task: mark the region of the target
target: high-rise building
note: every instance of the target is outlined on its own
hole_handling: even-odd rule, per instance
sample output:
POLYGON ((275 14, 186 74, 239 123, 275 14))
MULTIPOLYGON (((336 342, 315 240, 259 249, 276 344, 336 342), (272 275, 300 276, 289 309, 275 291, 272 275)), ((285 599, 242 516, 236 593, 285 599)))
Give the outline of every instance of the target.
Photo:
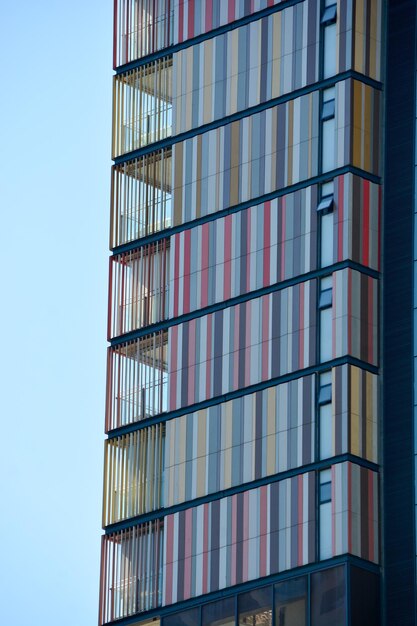
POLYGON ((417 298, 413 293, 417 267, 416 140, 416 0, 115 0, 114 27, 113 157, 111 200, 106 427, 99 624, 147 626, 151 621, 164 626, 402 626, 416 624, 416 494, 414 468, 417 451, 417 402, 412 385, 417 378, 417 298))

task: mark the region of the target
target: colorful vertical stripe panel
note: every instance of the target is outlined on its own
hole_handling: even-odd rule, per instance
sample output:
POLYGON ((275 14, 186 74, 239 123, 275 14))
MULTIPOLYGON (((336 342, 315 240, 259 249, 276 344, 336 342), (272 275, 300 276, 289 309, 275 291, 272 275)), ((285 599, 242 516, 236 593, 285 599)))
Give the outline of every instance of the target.
POLYGON ((165 445, 165 428, 163 424, 159 424, 125 435, 106 440, 105 445, 103 504, 103 526, 107 525, 157 509, 164 505, 162 492, 163 480, 165 445))
POLYGON ((164 149, 112 167, 111 192, 110 246, 112 248, 160 231, 172 225, 172 156, 171 149, 164 149))
POLYGON ((378 464, 378 377, 371 373, 351 365, 343 365, 333 369, 333 400, 332 405, 333 429, 333 456, 348 452, 378 464))
POLYGON ((336 83, 336 116, 334 150, 335 148, 335 167, 342 167, 349 164, 376 175, 380 175, 381 157, 381 91, 359 81, 349 79, 336 83))
POLYGON ((166 319, 168 312, 168 288, 170 252, 169 247, 169 240, 165 239, 158 242, 146 245, 138 249, 110 257, 109 280, 109 302, 108 337, 111 338, 166 319))
POLYGON ((180 43, 187 40, 214 29, 255 13, 266 8, 279 4, 286 0, 252 0, 249 2, 242 2, 242 0, 171 0, 174 4, 174 43, 180 43))
POLYGON ((316 330, 316 280, 293 286, 169 328, 168 404, 169 410, 186 406, 310 366, 315 363, 316 330))
POLYGON ((318 0, 307 0, 299 4, 284 9, 269 16, 182 50, 173 55, 173 133, 178 134, 246 109, 314 83, 318 80, 318 67, 320 8, 318 0))
POLYGON ((351 174, 347 174, 334 179, 334 201, 333 262, 338 262, 346 259, 350 259, 378 271, 380 270, 381 248, 381 218, 382 190, 381 186, 359 177, 351 174))
POLYGON ((106 417, 106 431, 139 421, 165 411, 167 407, 167 343, 168 339, 167 332, 160 331, 136 340, 123 343, 108 349, 107 370, 106 417))
POLYGON ((374 365, 378 365, 378 280, 352 269, 346 269, 333 273, 333 308, 332 313, 333 359, 347 354, 374 365))
POLYGON ((349 553, 364 559, 377 563, 379 562, 378 511, 378 474, 372 470, 347 462, 332 466, 332 550, 333 556, 349 553))
POLYGON ((171 506, 310 463, 314 461, 315 386, 313 376, 308 376, 171 420, 166 423, 165 484, 164 506, 171 506))
POLYGON ((164 521, 165 529, 162 605, 166 605, 313 562, 315 557, 315 481, 313 472, 241 493, 167 516, 164 521))
POLYGON ((377 80, 381 80, 381 39, 382 17, 382 0, 337 0, 336 43, 336 62, 337 74, 351 69, 377 80))
POLYGON ((113 118, 112 141, 112 154, 113 158, 137 149, 151 143, 164 139, 172 135, 172 57, 166 57, 115 76, 113 83, 113 118))
POLYGON ((162 572, 164 537, 163 521, 157 520, 144 524, 102 536, 101 571, 99 609, 99 625, 160 606, 162 594, 162 572))
POLYGON ((319 96, 316 91, 189 139, 173 145, 174 225, 181 224, 252 199, 307 179, 317 174, 318 158, 319 96))
POLYGON ((170 261, 171 274, 169 288, 169 317, 175 317, 244 294, 311 271, 316 268, 317 246, 317 187, 313 186, 281 197, 171 236, 170 261))
MULTIPOLYGON (((352 63, 352 68, 358 72, 377 80, 381 80, 382 20, 383 11, 382 0, 355 0, 354 9, 349 16, 352 21, 352 26, 354 30, 354 35, 352 49, 353 58, 352 63)), ((339 0, 341 7, 341 14, 345 13, 349 14, 349 4, 348 0, 339 0)))
POLYGON ((120 66, 167 47, 173 43, 173 18, 174 0, 114 0, 113 64, 114 68, 120 66))

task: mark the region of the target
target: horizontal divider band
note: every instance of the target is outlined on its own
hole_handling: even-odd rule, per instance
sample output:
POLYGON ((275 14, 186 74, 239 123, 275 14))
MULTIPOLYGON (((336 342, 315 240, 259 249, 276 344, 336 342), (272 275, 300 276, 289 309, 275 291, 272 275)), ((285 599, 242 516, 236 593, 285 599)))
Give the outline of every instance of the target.
POLYGON ((326 469, 331 465, 335 465, 346 462, 350 462, 378 473, 379 469, 379 465, 357 456, 350 453, 344 453, 344 454, 322 460, 278 473, 274 475, 261 478, 226 489, 168 507, 158 509, 111 524, 104 527, 106 535, 135 526, 171 515, 184 510, 192 508, 227 497, 273 483, 280 482, 296 476, 303 475, 309 472, 326 469))
POLYGON ((346 355, 310 367, 264 381, 191 405, 160 414, 156 416, 148 418, 108 431, 108 438, 113 438, 133 432, 157 424, 166 422, 177 417, 191 413, 247 395, 284 383, 295 380, 316 373, 322 373, 336 366, 348 364, 358 367, 373 374, 379 374, 379 368, 354 357, 346 355))

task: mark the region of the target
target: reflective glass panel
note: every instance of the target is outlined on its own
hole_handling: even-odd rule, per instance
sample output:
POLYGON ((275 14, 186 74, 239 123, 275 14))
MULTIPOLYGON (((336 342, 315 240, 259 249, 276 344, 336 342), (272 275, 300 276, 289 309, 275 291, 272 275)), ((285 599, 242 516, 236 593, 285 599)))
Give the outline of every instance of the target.
POLYGON ((346 622, 346 578, 344 565, 312 574, 311 581, 311 605, 312 617, 311 626, 345 626, 346 622))
POLYGON ((275 592, 275 626, 306 626, 307 622, 307 577, 300 577, 276 584, 274 588, 275 592))
POLYGON ((239 621, 239 625, 250 626, 272 626, 272 587, 266 587, 243 594, 239 595, 238 599, 239 621))
POLYGON ((231 597, 207 604, 202 606, 202 622, 203 626, 234 626, 235 622, 235 598, 231 597))

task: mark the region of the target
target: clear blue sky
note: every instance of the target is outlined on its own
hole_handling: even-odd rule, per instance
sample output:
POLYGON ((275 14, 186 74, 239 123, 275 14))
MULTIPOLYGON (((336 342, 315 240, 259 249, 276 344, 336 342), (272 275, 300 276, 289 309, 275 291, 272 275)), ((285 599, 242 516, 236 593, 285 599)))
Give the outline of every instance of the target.
POLYGON ((0 162, 1 252, 1 427, 0 470, 1 482, 0 623, 6 626, 96 626, 97 619, 101 513, 106 337, 107 273, 110 171, 112 0, 31 0, 2 2, 0 48, 1 68, 0 162))

